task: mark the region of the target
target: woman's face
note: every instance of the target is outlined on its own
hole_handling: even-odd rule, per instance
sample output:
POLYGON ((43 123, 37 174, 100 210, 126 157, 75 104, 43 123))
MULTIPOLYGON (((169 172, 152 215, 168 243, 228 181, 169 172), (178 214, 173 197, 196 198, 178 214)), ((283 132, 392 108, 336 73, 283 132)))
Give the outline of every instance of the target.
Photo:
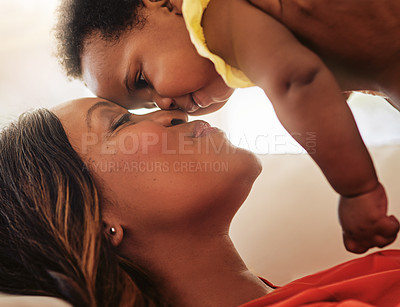
POLYGON ((253 183, 260 171, 260 164, 252 153, 232 146, 221 131, 202 121, 187 122, 187 115, 181 111, 158 111, 145 115, 133 115, 118 105, 96 98, 89 98, 71 102, 58 107, 54 111, 61 121, 72 145, 98 180, 108 208, 120 219, 122 226, 135 232, 164 231, 182 231, 187 227, 203 227, 218 220, 220 225, 229 225, 231 219, 246 197, 253 183))
POLYGON ((143 27, 137 27, 121 35, 117 42, 106 42, 96 32, 87 39, 82 54, 82 65, 83 79, 92 92, 98 96, 115 102, 129 109, 135 109, 153 100, 162 110, 178 108, 193 114, 202 114, 212 112, 222 107, 226 102, 233 92, 216 72, 212 63, 198 54, 191 42, 182 17, 177 10, 169 10, 164 1, 143 0, 144 6, 140 11, 147 18, 143 27))

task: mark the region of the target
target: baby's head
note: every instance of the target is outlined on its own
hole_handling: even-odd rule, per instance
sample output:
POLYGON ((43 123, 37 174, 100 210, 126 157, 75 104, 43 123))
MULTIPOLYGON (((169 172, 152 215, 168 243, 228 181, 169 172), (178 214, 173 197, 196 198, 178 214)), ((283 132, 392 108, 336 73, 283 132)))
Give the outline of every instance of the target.
POLYGON ((113 101, 127 108, 136 108, 146 106, 153 101, 162 109, 172 109, 179 108, 195 114, 202 114, 212 112, 222 107, 233 92, 216 72, 212 63, 198 54, 191 42, 182 17, 180 7, 167 0, 65 0, 60 8, 57 35, 59 46, 59 58, 69 77, 81 79, 97 96, 113 101))

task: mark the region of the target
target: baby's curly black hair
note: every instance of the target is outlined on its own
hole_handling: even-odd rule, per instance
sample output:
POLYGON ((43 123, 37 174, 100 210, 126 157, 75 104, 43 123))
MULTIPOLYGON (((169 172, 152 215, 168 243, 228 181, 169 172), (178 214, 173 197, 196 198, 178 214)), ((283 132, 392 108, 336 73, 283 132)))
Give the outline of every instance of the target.
POLYGON ((62 0, 57 12, 58 16, 58 21, 55 28, 55 36, 57 40, 57 56, 68 77, 73 78, 82 79, 81 54, 83 50, 84 42, 92 33, 99 33, 105 41, 117 41, 122 33, 137 26, 144 24, 145 18, 138 13, 138 9, 142 6, 142 0, 62 0))

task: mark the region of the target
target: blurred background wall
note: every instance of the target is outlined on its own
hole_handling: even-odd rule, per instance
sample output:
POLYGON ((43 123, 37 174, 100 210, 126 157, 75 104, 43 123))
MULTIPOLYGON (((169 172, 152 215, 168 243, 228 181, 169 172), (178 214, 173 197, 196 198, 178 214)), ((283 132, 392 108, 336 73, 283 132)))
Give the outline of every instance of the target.
POLYGON ((79 82, 69 82, 64 76, 55 59, 52 55, 55 50, 51 32, 54 22, 54 11, 59 1, 51 0, 30 1, 26 0, 0 0, 0 96, 1 116, 3 120, 30 108, 40 106, 50 106, 75 97, 91 95, 89 91, 79 82))
MULTIPOLYGON (((229 103, 219 112, 203 118, 224 130, 234 144, 251 150, 258 154, 264 166, 264 171, 256 183, 253 191, 235 219, 232 228, 232 235, 239 250, 253 270, 277 283, 284 283, 294 278, 337 263, 353 256, 345 252, 342 246, 340 230, 336 215, 337 196, 329 186, 319 170, 305 153, 284 130, 277 120, 269 101, 258 88, 236 91, 229 103)), ((55 22, 54 11, 58 5, 58 0, 0 0, 0 123, 4 124, 22 111, 39 106, 49 107, 66 100, 92 95, 79 81, 67 81, 53 55, 55 48, 51 30, 55 22)), ((370 146, 380 175, 388 190, 392 210, 400 216, 398 186, 400 169, 399 164, 400 124, 400 114, 381 99, 363 95, 355 95, 350 103, 365 142, 370 146)))
MULTIPOLYGON (((250 268, 258 274, 277 284, 282 285, 296 278, 322 270, 358 256, 347 252, 342 243, 341 229, 337 216, 337 207, 338 197, 315 164, 308 155, 303 154, 287 155, 265 155, 261 156, 263 171, 255 183, 253 189, 246 202, 235 217, 231 230, 231 234, 240 253, 250 268)), ((369 148, 379 177, 386 190, 389 201, 389 213, 400 218, 400 190, 399 186, 400 172, 400 145, 389 145, 369 148)), ((394 244, 390 245, 385 249, 400 248, 400 241, 398 237, 394 244)), ((378 251, 374 249, 368 252, 378 251)))

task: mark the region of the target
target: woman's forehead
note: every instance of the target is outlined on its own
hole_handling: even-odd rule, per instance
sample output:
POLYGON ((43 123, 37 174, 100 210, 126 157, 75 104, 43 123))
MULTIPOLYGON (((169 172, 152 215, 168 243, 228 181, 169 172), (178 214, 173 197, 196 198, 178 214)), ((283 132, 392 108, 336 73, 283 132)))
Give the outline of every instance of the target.
POLYGON ((66 102, 55 107, 51 111, 59 118, 63 125, 65 130, 70 131, 81 131, 87 130, 90 125, 93 112, 97 109, 106 107, 118 110, 123 108, 113 103, 99 98, 83 98, 66 102))

